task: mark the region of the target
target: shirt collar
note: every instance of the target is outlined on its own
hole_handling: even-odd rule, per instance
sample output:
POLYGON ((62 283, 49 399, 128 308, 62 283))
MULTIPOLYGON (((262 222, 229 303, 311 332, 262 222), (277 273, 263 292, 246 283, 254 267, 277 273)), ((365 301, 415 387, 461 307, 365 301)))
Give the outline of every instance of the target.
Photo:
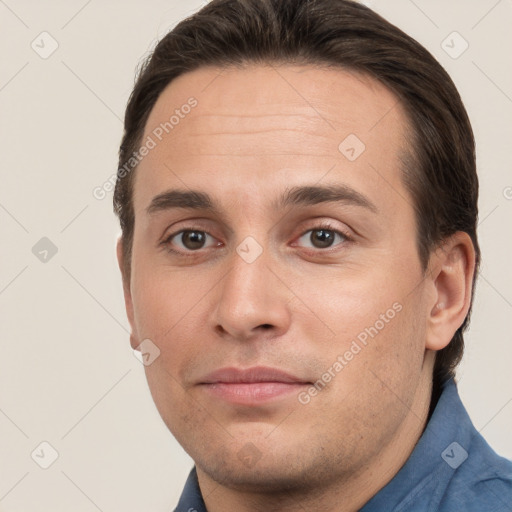
POLYGON ((367 502, 360 512, 379 512, 383 510, 402 510, 402 504, 407 503, 416 498, 428 488, 430 493, 434 488, 437 495, 443 494, 450 482, 454 474, 454 470, 467 455, 475 430, 473 425, 460 399, 455 381, 452 377, 444 383, 440 397, 431 417, 423 433, 409 458, 392 480, 367 502))
POLYGON ((184 488, 177 506, 174 512, 207 512, 200 490, 195 465, 190 472, 184 488))

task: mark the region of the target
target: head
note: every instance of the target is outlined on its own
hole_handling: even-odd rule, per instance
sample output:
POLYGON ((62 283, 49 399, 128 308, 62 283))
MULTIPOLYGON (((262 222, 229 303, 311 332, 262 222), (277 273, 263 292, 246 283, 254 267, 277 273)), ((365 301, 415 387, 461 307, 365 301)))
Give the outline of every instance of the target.
POLYGON ((215 0, 164 36, 141 69, 127 108, 114 203, 123 230, 118 249, 134 349, 146 338, 157 346, 161 356, 145 368, 150 388, 163 420, 199 465, 238 485, 249 485, 240 452, 256 449, 258 465, 246 469, 291 485, 313 469, 331 475, 333 466, 354 475, 407 424, 411 411, 423 403, 419 392, 452 377, 463 353, 463 333, 469 321, 473 284, 480 257, 476 234, 478 186, 473 136, 468 117, 453 82, 433 57, 417 42, 367 8, 347 0, 215 0), (257 406, 227 401, 208 386, 211 373, 223 367, 247 368, 257 366, 279 367, 298 378, 296 400, 285 394, 257 406), (235 475, 221 470, 239 460, 235 475))

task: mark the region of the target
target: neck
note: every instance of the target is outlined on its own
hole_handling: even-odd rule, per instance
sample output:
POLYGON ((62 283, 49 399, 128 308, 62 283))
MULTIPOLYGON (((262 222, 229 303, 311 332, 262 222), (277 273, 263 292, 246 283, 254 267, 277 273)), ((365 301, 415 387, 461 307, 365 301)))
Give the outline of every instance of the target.
POLYGON ((431 365, 426 364, 430 356, 428 350, 423 372, 412 404, 404 420, 389 443, 367 464, 358 470, 320 487, 291 489, 276 493, 241 491, 218 483, 197 466, 197 474, 200 487, 208 512, 303 512, 303 510, 329 512, 356 512, 361 508, 380 490, 391 481, 408 459, 425 428, 431 414, 432 384, 432 368, 428 369, 431 365))

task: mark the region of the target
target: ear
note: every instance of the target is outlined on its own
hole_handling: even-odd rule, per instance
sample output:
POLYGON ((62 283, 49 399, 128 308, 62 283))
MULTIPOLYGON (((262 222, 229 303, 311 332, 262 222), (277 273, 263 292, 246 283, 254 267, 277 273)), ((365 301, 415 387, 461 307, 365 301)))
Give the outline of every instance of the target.
POLYGON ((436 351, 440 350, 447 346, 457 330, 465 320, 471 304, 473 275, 475 271, 475 250, 470 236, 464 232, 457 232, 446 240, 432 255, 429 264, 429 278, 432 284, 432 293, 429 299, 428 310, 426 348, 436 351))
POLYGON ((126 312, 131 327, 130 342, 132 348, 136 349, 139 344, 138 337, 134 320, 134 311, 132 298, 130 284, 130 278, 125 273, 124 260, 122 235, 120 235, 117 240, 116 247, 118 264, 122 275, 123 288, 126 312))

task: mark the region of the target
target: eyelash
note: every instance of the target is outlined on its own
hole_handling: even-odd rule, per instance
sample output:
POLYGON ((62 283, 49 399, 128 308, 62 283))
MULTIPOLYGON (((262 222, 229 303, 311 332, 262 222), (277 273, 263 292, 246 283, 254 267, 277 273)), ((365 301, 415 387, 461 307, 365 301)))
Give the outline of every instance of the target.
MULTIPOLYGON (((339 235, 344 240, 333 247, 331 246, 324 249, 320 248, 306 248, 307 250, 315 252, 329 253, 338 250, 336 247, 353 241, 353 238, 347 233, 336 228, 327 221, 324 221, 319 224, 303 232, 298 238, 299 240, 305 235, 310 232, 323 230, 330 231, 336 235, 339 235)), ((207 231, 197 227, 190 226, 190 227, 183 228, 171 234, 160 243, 168 252, 182 256, 190 256, 196 253, 198 254, 204 249, 199 249, 195 251, 191 250, 184 251, 173 249, 171 246, 172 239, 181 234, 188 231, 195 232, 200 232, 212 237, 207 231)))

